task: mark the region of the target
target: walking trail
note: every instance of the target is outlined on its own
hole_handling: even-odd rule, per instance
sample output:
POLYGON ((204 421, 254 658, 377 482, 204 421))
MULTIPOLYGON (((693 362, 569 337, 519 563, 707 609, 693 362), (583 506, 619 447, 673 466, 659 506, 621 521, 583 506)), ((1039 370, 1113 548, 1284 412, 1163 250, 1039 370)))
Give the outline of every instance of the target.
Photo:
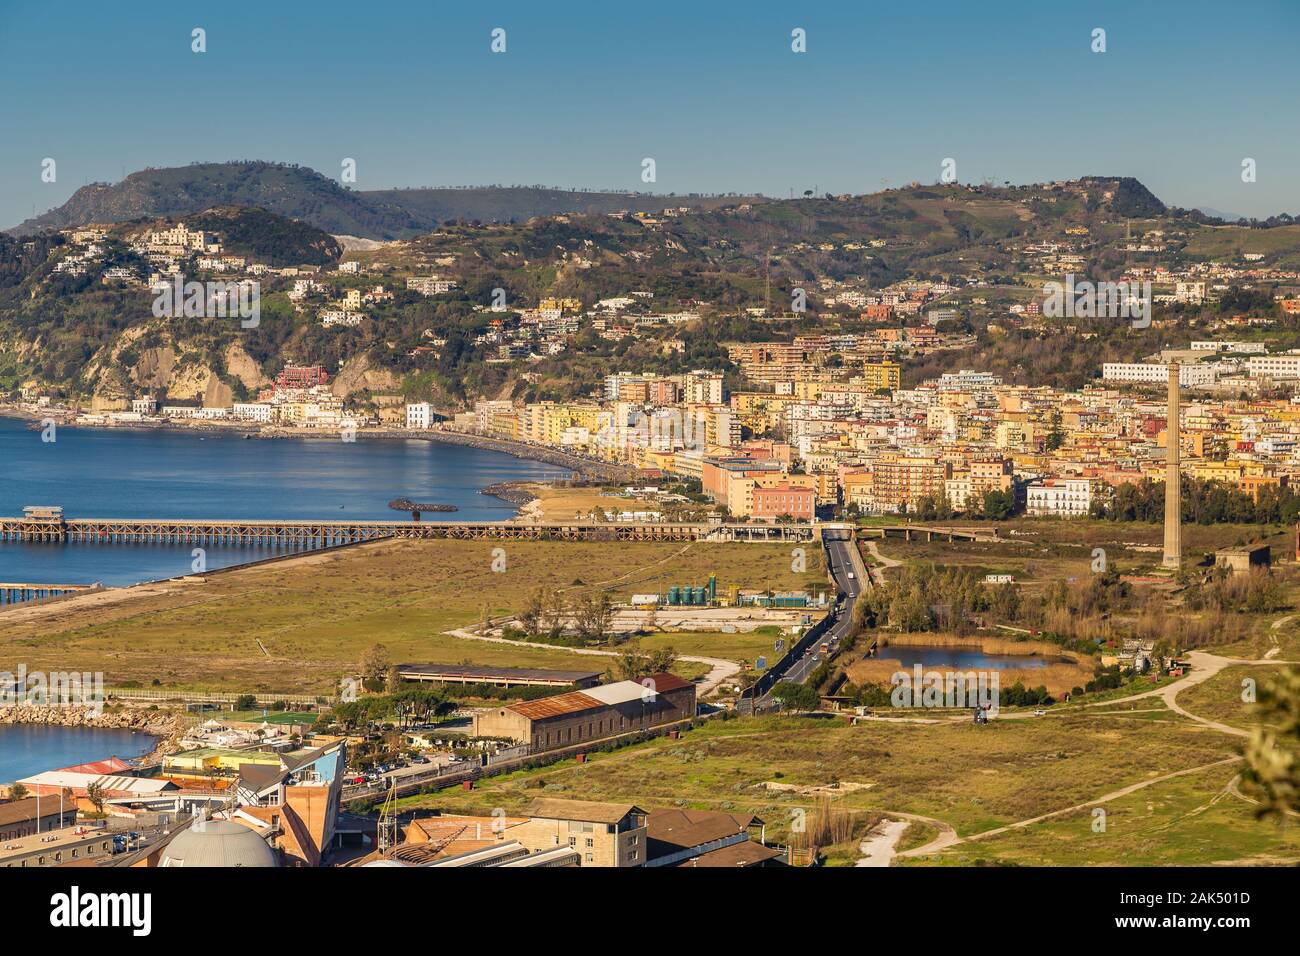
MULTIPOLYGON (((582 655, 613 657, 619 656, 619 652, 615 651, 590 648, 577 648, 539 642, 516 640, 479 634, 467 629, 458 629, 444 633, 458 638, 524 647, 566 652, 582 655)), ((741 670, 741 665, 733 661, 699 656, 679 655, 677 660, 705 664, 711 669, 698 685, 699 696, 703 697, 734 676, 741 670)))

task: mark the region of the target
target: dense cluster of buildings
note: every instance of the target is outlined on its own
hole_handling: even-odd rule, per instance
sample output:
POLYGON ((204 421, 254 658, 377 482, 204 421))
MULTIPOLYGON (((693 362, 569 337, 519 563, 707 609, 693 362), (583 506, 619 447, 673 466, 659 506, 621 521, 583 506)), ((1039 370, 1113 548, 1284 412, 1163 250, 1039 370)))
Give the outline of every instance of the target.
MULTIPOLYGON (((1008 495, 1031 515, 1064 516, 1087 514, 1100 488, 1162 476, 1167 425, 1162 389, 1173 361, 1190 396, 1182 411, 1184 471, 1194 477, 1219 480, 1255 495, 1261 487, 1287 485, 1300 467, 1300 402, 1203 387, 1214 382, 1201 371, 1240 362, 1242 375, 1266 377, 1269 383, 1300 374, 1300 354, 1251 355, 1242 342, 1199 343, 1136 366, 1105 366, 1109 383, 1077 390, 1007 385, 997 376, 969 368, 949 372, 913 388, 900 388, 897 364, 878 356, 827 364, 838 343, 797 338, 795 343, 748 343, 731 349, 746 378, 766 379, 765 388, 723 393, 720 373, 697 372, 675 377, 621 372, 608 377, 598 398, 566 403, 479 402, 448 426, 501 439, 531 443, 699 481, 704 492, 736 518, 808 520, 821 508, 839 506, 864 513, 913 512, 929 503, 960 511, 980 511, 990 491, 1008 495)), ((431 427, 431 408, 407 405, 408 427, 431 427)))

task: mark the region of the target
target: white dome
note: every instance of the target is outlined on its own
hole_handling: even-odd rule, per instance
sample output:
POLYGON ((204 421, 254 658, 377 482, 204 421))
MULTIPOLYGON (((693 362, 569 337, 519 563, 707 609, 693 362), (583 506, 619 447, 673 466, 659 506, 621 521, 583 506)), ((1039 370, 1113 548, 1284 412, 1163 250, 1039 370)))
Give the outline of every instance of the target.
POLYGON ((274 852, 262 837, 248 827, 226 820, 207 820, 178 834, 164 850, 160 865, 168 867, 277 867, 278 863, 274 852))

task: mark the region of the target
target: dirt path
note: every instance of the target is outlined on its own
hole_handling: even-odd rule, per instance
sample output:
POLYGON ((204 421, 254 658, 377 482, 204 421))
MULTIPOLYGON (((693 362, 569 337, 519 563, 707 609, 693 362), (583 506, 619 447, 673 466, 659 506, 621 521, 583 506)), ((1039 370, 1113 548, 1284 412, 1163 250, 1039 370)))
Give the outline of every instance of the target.
MULTIPOLYGON (((612 657, 618 657, 620 652, 591 648, 577 648, 538 642, 515 640, 478 634, 465 628, 444 632, 452 637, 523 647, 568 652, 581 655, 612 657)), ((741 665, 733 661, 697 656, 679 655, 677 660, 704 664, 710 667, 710 671, 698 685, 698 695, 702 698, 724 682, 733 677, 741 670, 741 665)))
MULTIPOLYGON (((1295 663, 1271 659, 1245 660, 1226 658, 1200 651, 1193 651, 1188 655, 1192 670, 1184 677, 1166 686, 1126 697, 1082 705, 1086 707, 1108 706, 1157 696, 1175 713, 1219 732, 1239 738, 1250 736, 1247 731, 1194 714, 1178 703, 1177 698, 1182 691, 1203 683, 1229 666, 1253 666, 1295 663)), ((1053 817, 1093 807, 1122 797, 1157 783, 1209 769, 1241 762, 1241 756, 1232 756, 1212 763, 1169 773, 1110 792, 1090 801, 961 838, 953 832, 949 838, 944 835, 924 846, 898 854, 900 858, 928 855, 951 846, 1023 828, 1053 817)))
POLYGON ((887 570, 896 567, 901 566, 903 562, 885 556, 881 554, 874 540, 869 540, 865 542, 866 549, 871 555, 880 565, 879 570, 887 570))
POLYGON ((900 858, 922 856, 954 845, 981 840, 993 836, 1024 828, 1054 817, 1095 807, 1165 781, 1211 769, 1240 762, 1243 758, 1239 756, 1231 756, 1208 764, 1176 771, 1138 782, 1077 805, 1056 810, 1000 827, 980 832, 964 838, 952 834, 954 838, 944 842, 937 840, 919 848, 898 854, 900 858))
POLYGON ((855 867, 885 867, 889 866, 895 854, 895 846, 910 824, 905 820, 885 820, 875 826, 864 836, 859 848, 863 856, 855 863, 855 867))

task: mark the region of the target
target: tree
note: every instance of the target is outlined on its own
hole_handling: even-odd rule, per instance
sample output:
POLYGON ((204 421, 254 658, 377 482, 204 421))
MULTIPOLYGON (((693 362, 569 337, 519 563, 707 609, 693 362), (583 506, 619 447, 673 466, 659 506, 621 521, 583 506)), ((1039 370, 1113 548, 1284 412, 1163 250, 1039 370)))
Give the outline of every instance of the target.
POLYGON ((540 630, 545 637, 553 641, 557 641, 563 636, 565 628, 569 621, 570 613, 567 603, 562 595, 557 593, 545 604, 540 623, 540 630))
POLYGON ((250 710, 255 708, 257 702, 254 694, 242 694, 237 697, 234 703, 234 710, 239 711, 250 710))
POLYGON ((1015 508, 1015 499, 1013 490, 1002 491, 997 489, 988 489, 983 496, 981 511, 983 518, 990 520, 1005 520, 1011 517, 1015 508))
POLYGON ((1054 451, 1062 447, 1066 436, 1062 426, 1062 421, 1059 409, 1053 409, 1049 417, 1050 429, 1045 442, 1045 450, 1054 451))
POLYGON ((28 788, 21 783, 14 783, 9 789, 9 800, 20 800, 26 798, 29 794, 28 788))
POLYGON ((1242 775, 1245 792, 1260 802, 1259 816, 1281 819, 1300 811, 1300 669, 1291 668, 1260 688, 1261 725, 1254 729, 1246 753, 1247 766, 1242 775))
POLYGON ((86 789, 86 798, 95 808, 96 814, 103 814, 106 798, 103 787, 98 781, 89 783, 86 789))
POLYGON ((376 643, 367 648, 362 657, 360 664, 363 685, 369 690, 377 692, 382 689, 384 679, 391 666, 391 662, 387 648, 382 643, 376 643))
POLYGON ((518 616, 518 622, 525 635, 531 638, 539 637, 545 602, 543 589, 538 588, 529 598, 523 609, 518 616))
POLYGON ((781 681, 776 683, 771 692, 772 696, 781 700, 787 708, 797 711, 809 711, 816 710, 820 705, 820 697, 815 688, 808 684, 800 684, 789 681, 781 681))
POLYGON ((602 593, 597 597, 587 596, 575 609, 575 625, 580 639, 585 643, 599 643, 604 641, 611 626, 613 613, 608 594, 602 593))
POLYGON ((618 674, 622 680, 641 680, 654 674, 669 672, 676 662, 675 650, 669 647, 647 653, 642 652, 638 643, 632 642, 617 659, 618 674))
POLYGON ((400 669, 395 665, 391 665, 388 669, 385 676, 385 682, 386 690, 391 694, 400 690, 404 682, 400 669))

